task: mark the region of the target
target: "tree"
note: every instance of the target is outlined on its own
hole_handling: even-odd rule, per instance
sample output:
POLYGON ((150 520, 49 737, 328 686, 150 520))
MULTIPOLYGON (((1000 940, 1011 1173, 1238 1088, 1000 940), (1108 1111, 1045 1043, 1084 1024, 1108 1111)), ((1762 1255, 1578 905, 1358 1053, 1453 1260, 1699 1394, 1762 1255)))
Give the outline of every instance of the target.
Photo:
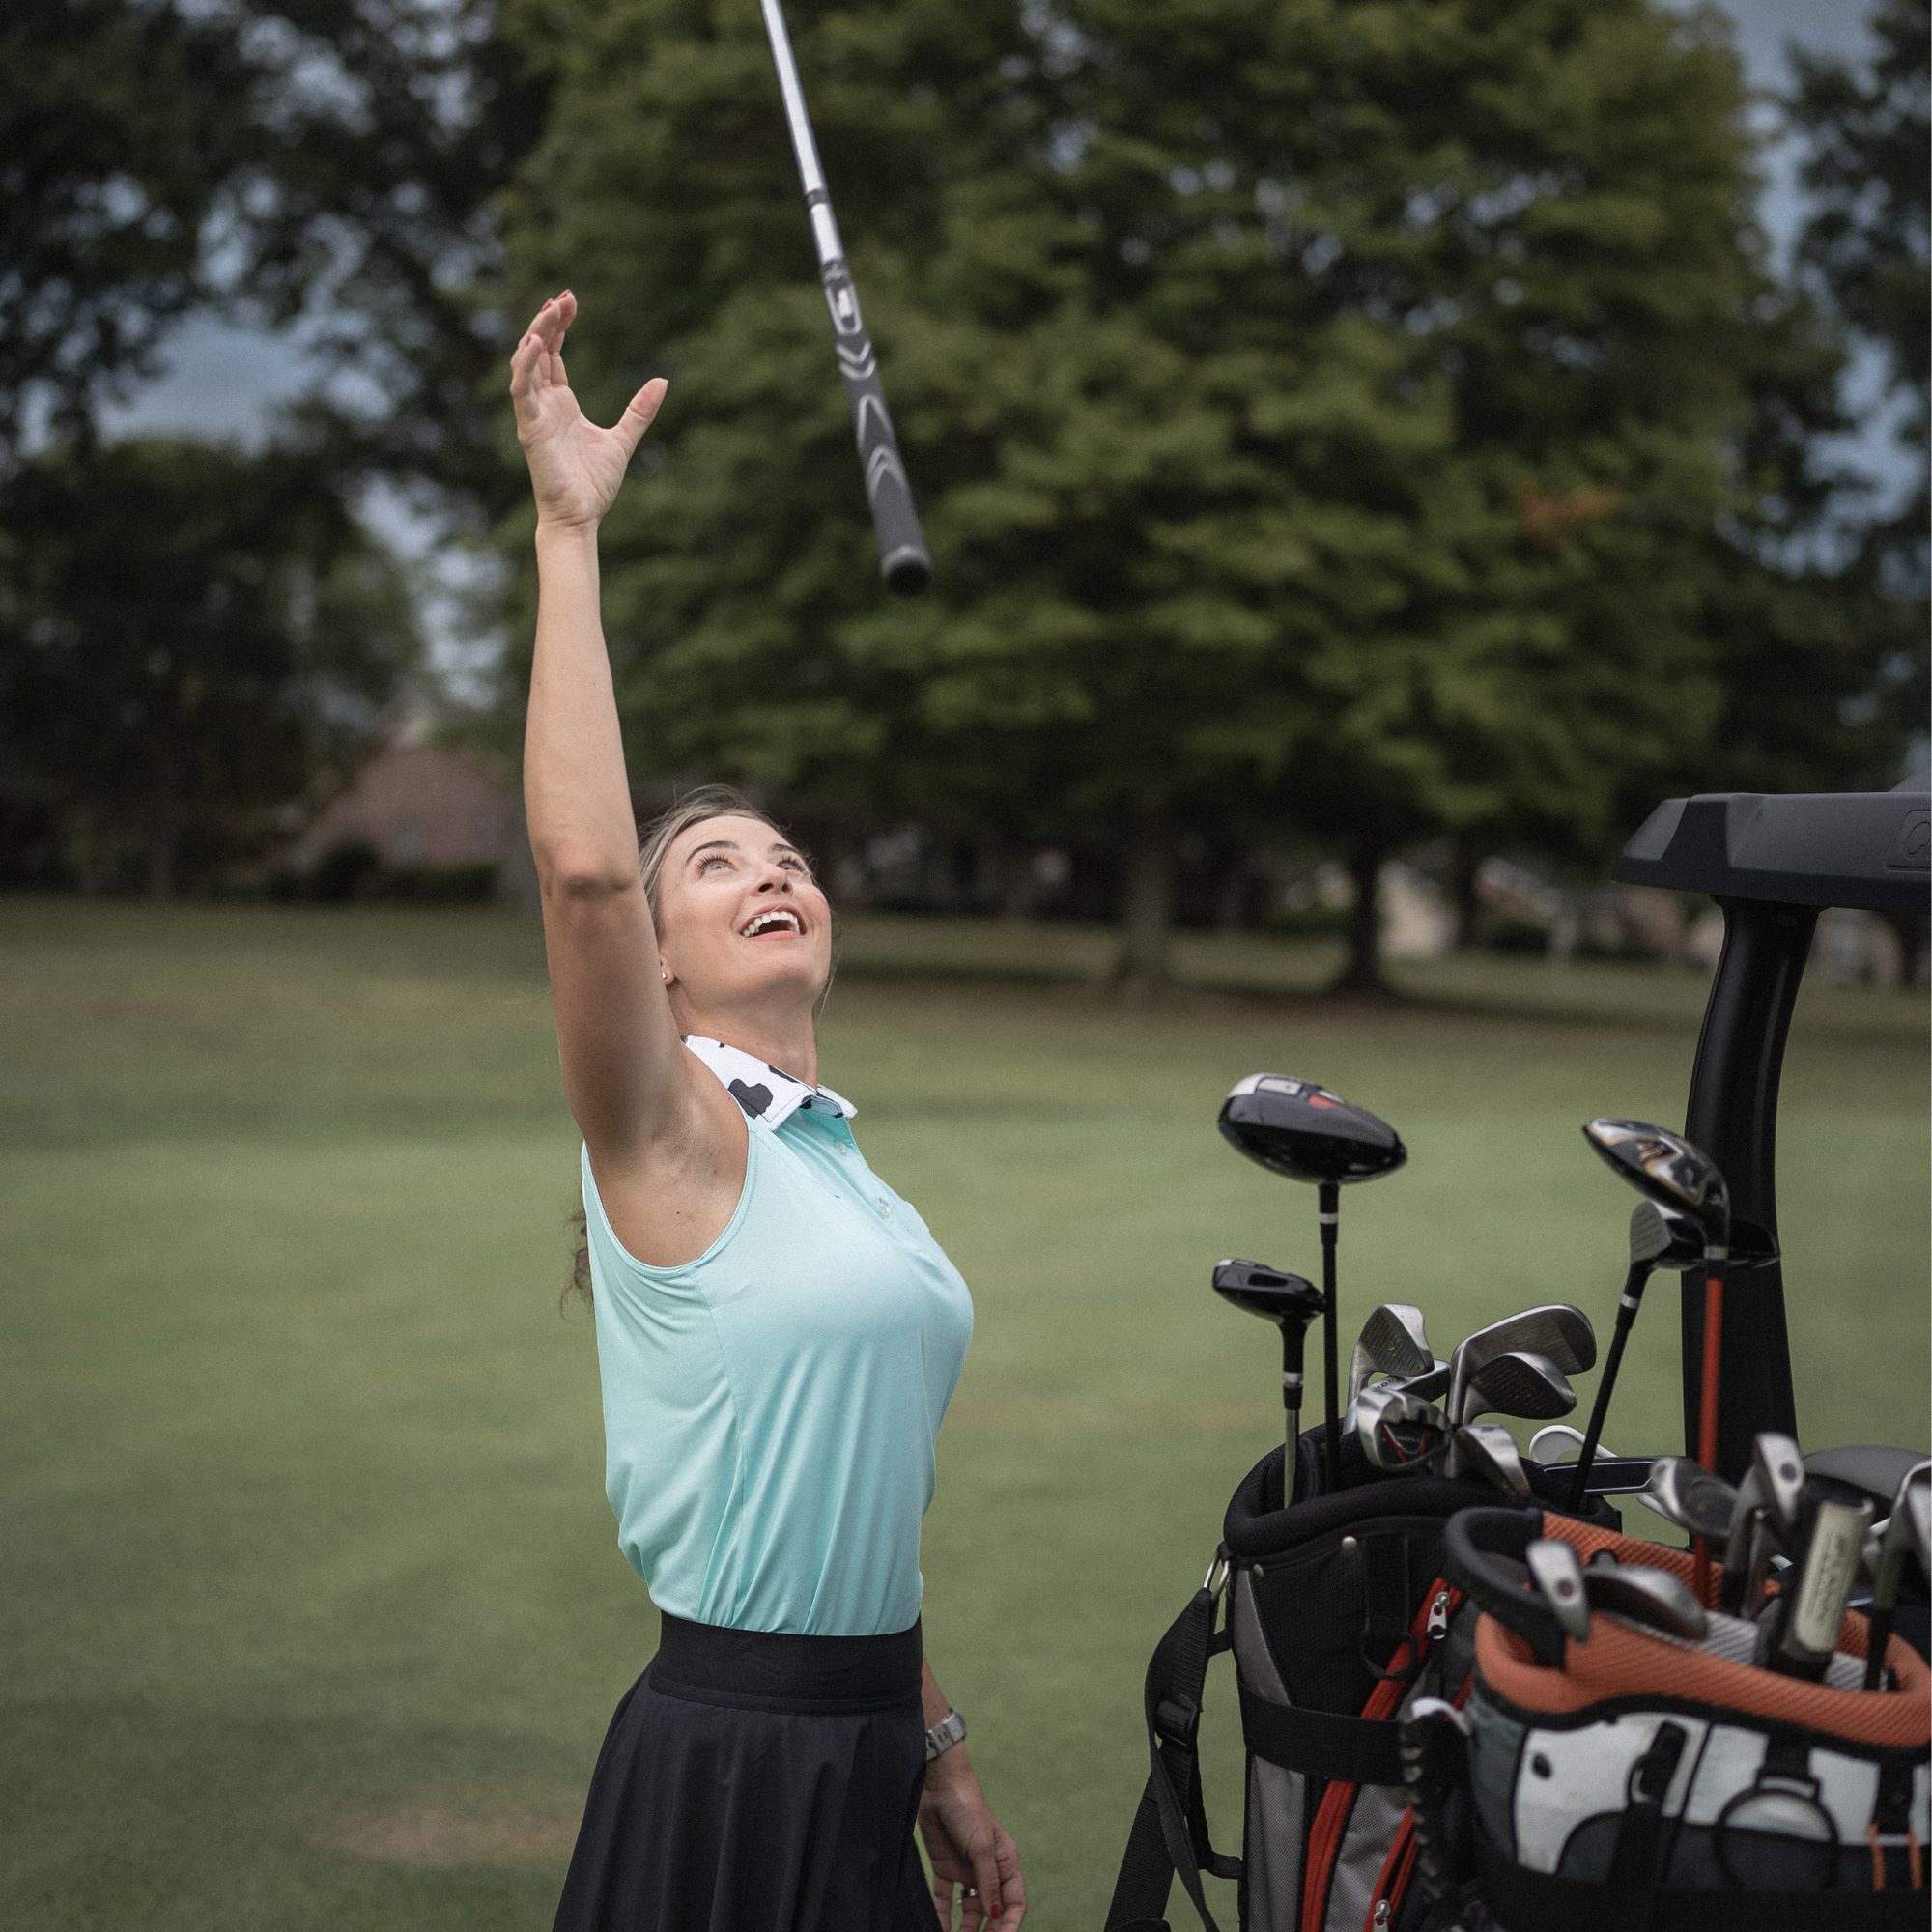
MULTIPOLYGON (((1173 835, 1265 809, 1345 845, 1362 882, 1396 845, 1441 827, 1534 823, 1578 844, 1602 843, 1630 784, 1674 767, 1707 740, 1721 702, 1699 607, 1711 527, 1737 497, 1725 440, 1748 411, 1741 374, 1767 284, 1742 211, 1750 153, 1735 59, 1710 28, 1634 0, 1075 0, 1052 10, 915 1, 793 11, 802 68, 939 570, 932 594, 910 608, 883 605, 756 16, 696 14, 669 0, 592 0, 559 38, 533 4, 510 14, 510 31, 555 69, 553 120, 507 207, 509 256, 526 301, 568 279, 585 303, 572 367, 607 412, 650 369, 674 377, 655 463, 608 526, 609 616, 639 762, 877 798, 928 796, 1014 822, 1041 812, 1113 841, 1128 880, 1127 978, 1161 979, 1173 835)), ((1376 984, 1372 890, 1348 978, 1376 984)))
POLYGON ((68 806, 85 805, 141 836, 152 895, 169 896, 183 833, 194 819, 289 801, 327 763, 343 760, 361 743, 413 664, 417 648, 398 570, 354 520, 325 467, 286 451, 249 458, 203 445, 155 440, 118 443, 87 456, 54 448, 22 466, 0 489, 0 728, 9 768, 68 806))

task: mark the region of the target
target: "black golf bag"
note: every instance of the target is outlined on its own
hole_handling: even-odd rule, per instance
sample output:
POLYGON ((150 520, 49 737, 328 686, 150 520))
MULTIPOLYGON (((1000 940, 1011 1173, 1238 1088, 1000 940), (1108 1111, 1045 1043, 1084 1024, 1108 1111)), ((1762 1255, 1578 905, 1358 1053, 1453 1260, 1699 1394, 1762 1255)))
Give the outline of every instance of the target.
MULTIPOLYGON (((1443 1572, 1444 1528, 1456 1513, 1497 1498, 1487 1482, 1417 1473, 1392 1477, 1368 1463, 1351 1432, 1341 1440, 1342 1486, 1332 1494, 1310 1494, 1321 1474, 1322 1430, 1303 1435, 1297 1457, 1298 1501, 1281 1506, 1283 1453, 1275 1449, 1243 1481, 1230 1503, 1214 1569, 1155 1650, 1146 1678, 1145 1706, 1151 1765, 1106 1921, 1107 1932, 1157 1932, 1177 1874, 1206 1926, 1214 1928, 1200 1873, 1239 1881, 1239 1924, 1249 1932, 1408 1932, 1448 1924, 1472 1873, 1466 1801, 1437 1807, 1451 1835, 1425 1869, 1404 1777, 1403 1719, 1426 1698, 1461 1701, 1472 1674, 1474 1611, 1443 1572), (1210 1656, 1233 1649, 1247 1759, 1242 1854, 1224 1856, 1209 1845, 1198 1769, 1200 1709, 1210 1656)), ((1608 1505, 1593 1501, 1594 1520, 1615 1527, 1608 1505)))

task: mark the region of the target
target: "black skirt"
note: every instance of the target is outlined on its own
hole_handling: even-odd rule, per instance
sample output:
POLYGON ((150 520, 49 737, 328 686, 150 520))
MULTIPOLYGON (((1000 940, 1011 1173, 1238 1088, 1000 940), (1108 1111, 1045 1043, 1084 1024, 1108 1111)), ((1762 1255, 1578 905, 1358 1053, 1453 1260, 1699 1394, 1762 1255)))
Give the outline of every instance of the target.
POLYGON ((921 1628, 880 1637, 815 1637, 723 1630, 664 1616, 661 1649, 617 1708, 601 1751, 555 1921, 555 1932, 936 1932, 937 1918, 912 1834, 924 1774, 921 1628))

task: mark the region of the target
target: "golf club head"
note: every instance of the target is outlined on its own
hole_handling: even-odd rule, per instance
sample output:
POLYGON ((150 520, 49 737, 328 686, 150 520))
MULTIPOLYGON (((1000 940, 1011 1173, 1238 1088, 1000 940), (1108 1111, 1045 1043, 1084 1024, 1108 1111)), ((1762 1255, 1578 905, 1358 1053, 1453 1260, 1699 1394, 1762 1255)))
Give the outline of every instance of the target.
POLYGON ((1774 1432, 1762 1432, 1754 1438, 1752 1467, 1758 1473, 1760 1490, 1781 1538, 1790 1539, 1798 1530, 1805 1491, 1805 1472, 1801 1449, 1795 1438, 1774 1432))
POLYGON ((1704 1232, 1707 1246, 1721 1248, 1728 1246, 1729 1195, 1722 1174, 1704 1153, 1683 1138, 1646 1122, 1599 1118, 1586 1123, 1581 1130, 1594 1150, 1631 1184, 1655 1201, 1690 1212, 1704 1232))
POLYGON ((1218 1129, 1239 1151, 1272 1172, 1303 1181, 1346 1183, 1376 1179, 1405 1164, 1407 1151, 1389 1125, 1316 1084, 1284 1076, 1258 1072, 1236 1083, 1219 1111, 1218 1129))
POLYGON ((1690 1641, 1702 1641, 1709 1630, 1705 1610, 1690 1587, 1670 1573, 1653 1567, 1594 1563, 1583 1571, 1585 1588, 1590 1605, 1690 1641))
POLYGON ((1523 1555, 1532 1579, 1555 1614, 1566 1635, 1581 1643, 1589 1640, 1590 1613, 1583 1568, 1573 1546, 1557 1538, 1530 1542, 1523 1555))
MULTIPOLYGON (((1701 1223, 1684 1210, 1645 1197, 1634 1208, 1629 1228, 1632 1265, 1647 1264, 1661 1270, 1683 1272, 1705 1265, 1705 1240, 1701 1223)), ((1730 1223, 1728 1270, 1736 1271, 1762 1267, 1781 1258, 1778 1242, 1755 1222, 1734 1217, 1730 1223)))
POLYGON ((1904 1557, 1914 1553, 1926 1576, 1932 1578, 1932 1460, 1918 1463, 1905 1475, 1895 1494, 1888 1523, 1868 1541, 1877 1545, 1866 1558, 1876 1582, 1875 1597, 1895 1601, 1904 1557))
POLYGON ((1533 1501, 1533 1491, 1513 1437, 1501 1425, 1479 1422, 1463 1426, 1456 1431, 1449 1459, 1449 1475, 1475 1474, 1485 1478, 1518 1503, 1533 1501))
MULTIPOLYGON (((1584 1433, 1570 1425, 1558 1422, 1549 1424, 1532 1435, 1528 1451, 1529 1459, 1546 1467, 1556 1466, 1568 1451, 1567 1461, 1575 1463, 1586 1439, 1584 1433)), ((1596 1453, 1603 1459, 1613 1462, 1622 1460, 1620 1453, 1600 1441, 1596 1453)))
POLYGON ((1292 1319, 1305 1324, 1321 1316, 1323 1306, 1322 1293, 1307 1280, 1248 1260, 1230 1258, 1216 1264, 1211 1281, 1215 1292, 1236 1306, 1279 1325, 1292 1319))
POLYGON ((1494 1357, 1469 1377, 1463 1403, 1453 1419, 1464 1424, 1485 1413, 1500 1413, 1522 1419, 1542 1421, 1568 1414, 1577 1406, 1577 1394, 1567 1378, 1547 1357, 1528 1351, 1511 1351, 1494 1357))
POLYGON ((1348 1397, 1351 1404, 1372 1374, 1406 1376, 1430 1372, 1435 1362, 1427 1340, 1423 1312, 1412 1305, 1384 1303, 1375 1308, 1365 1321, 1350 1361, 1348 1397))
POLYGON ((1667 1520, 1694 1537, 1716 1545, 1727 1541, 1738 1493, 1720 1478, 1685 1457, 1660 1457, 1653 1463, 1644 1497, 1667 1520))
POLYGON ((1469 1378, 1489 1361, 1506 1352, 1528 1351, 1545 1357, 1566 1376, 1588 1370, 1597 1361, 1594 1331, 1587 1316, 1572 1304, 1543 1304, 1517 1312, 1466 1336, 1452 1352, 1448 1408, 1453 1417, 1458 1414, 1469 1378))
POLYGON ((1354 1408, 1356 1435, 1367 1459, 1374 1466, 1391 1471, 1411 1468, 1433 1455, 1449 1434, 1448 1419, 1442 1410, 1425 1399, 1408 1394, 1394 1383, 1379 1383, 1363 1390, 1354 1408))

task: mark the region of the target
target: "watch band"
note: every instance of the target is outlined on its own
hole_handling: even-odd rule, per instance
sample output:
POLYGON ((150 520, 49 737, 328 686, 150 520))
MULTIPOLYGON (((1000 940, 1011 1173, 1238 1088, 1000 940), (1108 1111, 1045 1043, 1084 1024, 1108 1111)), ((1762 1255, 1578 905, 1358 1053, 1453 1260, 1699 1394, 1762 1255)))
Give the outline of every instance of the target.
POLYGON ((936 1759, 954 1745, 964 1740, 967 1726, 963 1718, 956 1710, 950 1710, 945 1719, 925 1732, 925 1756, 928 1763, 936 1759))

